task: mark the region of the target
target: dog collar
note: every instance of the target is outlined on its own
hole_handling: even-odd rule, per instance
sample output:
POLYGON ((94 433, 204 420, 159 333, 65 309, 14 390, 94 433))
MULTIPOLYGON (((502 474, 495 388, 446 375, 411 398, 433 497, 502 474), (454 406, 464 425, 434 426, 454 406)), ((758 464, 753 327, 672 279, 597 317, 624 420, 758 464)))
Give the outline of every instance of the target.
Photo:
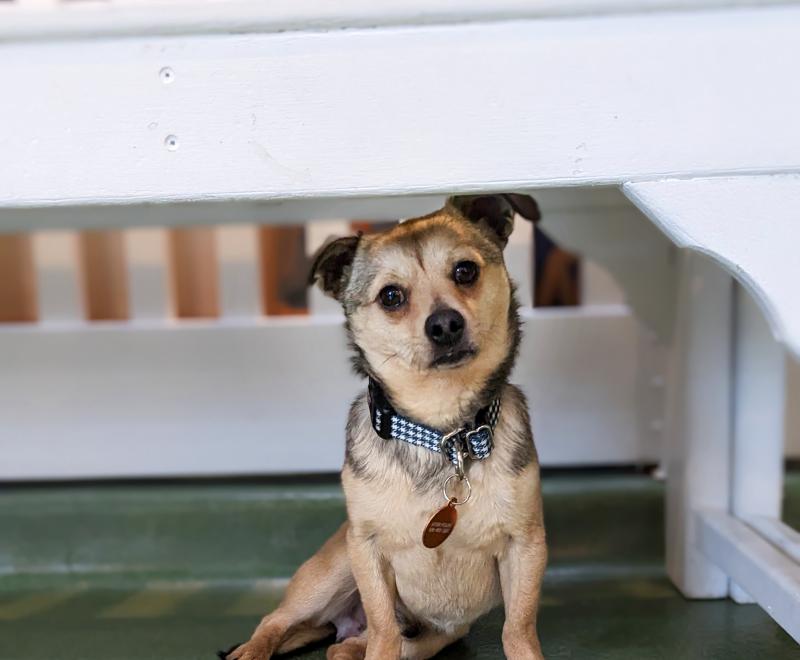
POLYGON ((493 448, 493 432, 499 420, 500 408, 500 399, 495 399, 491 404, 479 410, 471 427, 462 426, 446 434, 398 414, 391 404, 380 386, 374 379, 369 378, 368 396, 372 426, 378 435, 385 439, 395 439, 442 454, 453 464, 461 465, 466 454, 471 460, 482 460, 488 458, 493 448))

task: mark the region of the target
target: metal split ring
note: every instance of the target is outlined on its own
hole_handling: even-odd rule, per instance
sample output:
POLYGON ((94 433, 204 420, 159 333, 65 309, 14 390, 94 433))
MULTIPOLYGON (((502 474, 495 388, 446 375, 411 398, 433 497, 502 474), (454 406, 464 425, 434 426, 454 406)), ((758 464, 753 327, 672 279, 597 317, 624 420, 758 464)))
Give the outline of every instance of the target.
POLYGON ((465 504, 470 500, 472 493, 472 488, 469 479, 465 476, 461 476, 457 474, 453 474, 446 479, 443 485, 443 493, 445 498, 448 502, 452 502, 456 506, 465 504), (448 495, 448 485, 454 478, 466 484, 467 490, 467 494, 464 500, 459 501, 455 498, 448 495))

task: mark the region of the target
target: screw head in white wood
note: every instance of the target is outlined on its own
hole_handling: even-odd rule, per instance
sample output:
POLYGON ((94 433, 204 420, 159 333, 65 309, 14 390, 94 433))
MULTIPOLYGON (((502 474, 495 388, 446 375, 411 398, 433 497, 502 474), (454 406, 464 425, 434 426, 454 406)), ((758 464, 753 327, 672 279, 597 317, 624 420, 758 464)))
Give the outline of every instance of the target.
POLYGON ((175 74, 172 68, 168 67, 162 67, 159 72, 159 78, 163 84, 171 84, 175 79, 175 74))
POLYGON ((170 151, 175 151, 179 148, 179 143, 178 139, 176 135, 170 134, 165 138, 164 143, 165 147, 170 151))

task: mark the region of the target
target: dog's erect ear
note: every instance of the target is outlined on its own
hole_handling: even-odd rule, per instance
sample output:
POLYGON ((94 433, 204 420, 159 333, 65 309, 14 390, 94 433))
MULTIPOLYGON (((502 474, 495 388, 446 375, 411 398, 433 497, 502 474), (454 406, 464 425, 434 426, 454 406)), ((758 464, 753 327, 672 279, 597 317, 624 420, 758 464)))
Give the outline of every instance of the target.
POLYGON ((328 295, 340 301, 349 280, 352 265, 360 239, 360 235, 340 238, 327 243, 316 253, 309 276, 309 285, 319 282, 321 289, 328 295))
POLYGON ((492 195, 469 195, 453 196, 448 199, 448 204, 456 209, 466 218, 485 228, 501 247, 505 246, 513 229, 514 216, 516 213, 535 223, 539 220, 541 216, 538 205, 534 199, 527 195, 511 193, 492 195))

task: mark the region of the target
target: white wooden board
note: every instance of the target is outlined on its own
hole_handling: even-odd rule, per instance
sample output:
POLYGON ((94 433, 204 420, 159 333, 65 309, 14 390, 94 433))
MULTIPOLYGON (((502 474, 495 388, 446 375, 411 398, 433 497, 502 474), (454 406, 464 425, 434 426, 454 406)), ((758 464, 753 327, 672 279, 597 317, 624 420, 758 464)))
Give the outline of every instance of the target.
MULTIPOLYGON (((800 7, 775 7, 752 10, 508 21, 494 23, 287 33, 0 43, 0 89, 13 90, 14 102, 0 105, 0 144, 4 166, 0 207, 16 207, 242 199, 260 200, 456 191, 620 182, 668 175, 800 169, 800 80, 793 67, 800 57, 800 7)), ((12 210, 0 215, 0 226, 13 222, 12 210)))
MULTIPOLYGON (((216 323, 135 323, 87 327, 83 324, 50 325, 37 328, 0 328, 0 479, 11 479, 312 472, 339 470, 342 461, 345 417, 349 403, 361 384, 350 374, 340 316, 253 322, 233 320, 216 323)), ((530 396, 534 431, 544 465, 651 461, 647 439, 640 437, 637 423, 636 390, 638 324, 623 307, 527 313, 526 336, 515 377, 530 396)))
POLYGON ((800 260, 797 253, 800 242, 800 175, 747 176, 684 180, 671 180, 625 184, 624 191, 633 202, 658 225, 677 245, 709 255, 733 275, 754 297, 767 318, 777 339, 785 344, 795 357, 800 357, 800 296, 797 291, 797 284, 800 280, 800 260))
POLYGON ((780 624, 796 641, 800 644, 800 565, 744 522, 725 512, 710 510, 697 513, 698 546, 706 555, 747 591, 764 610, 780 624))
POLYGON ((706 508, 728 509, 730 500, 731 484, 731 404, 733 341, 731 322, 733 318, 733 283, 729 275, 704 256, 686 252, 681 257, 676 326, 668 382, 664 451, 666 470, 666 568, 670 577, 685 596, 692 598, 720 598, 729 594, 729 577, 704 556, 697 545, 697 531, 694 521, 695 511, 706 508))
POLYGON ((154 35, 303 31, 383 26, 411 26, 435 24, 501 21, 536 17, 593 16, 614 14, 791 4, 797 0, 536 0, 457 0, 346 0, 269 0, 115 0, 111 3, 65 2, 58 0, 17 0, 12 4, 0 3, 0 40, 78 39, 101 36, 107 37, 143 34, 154 35))

